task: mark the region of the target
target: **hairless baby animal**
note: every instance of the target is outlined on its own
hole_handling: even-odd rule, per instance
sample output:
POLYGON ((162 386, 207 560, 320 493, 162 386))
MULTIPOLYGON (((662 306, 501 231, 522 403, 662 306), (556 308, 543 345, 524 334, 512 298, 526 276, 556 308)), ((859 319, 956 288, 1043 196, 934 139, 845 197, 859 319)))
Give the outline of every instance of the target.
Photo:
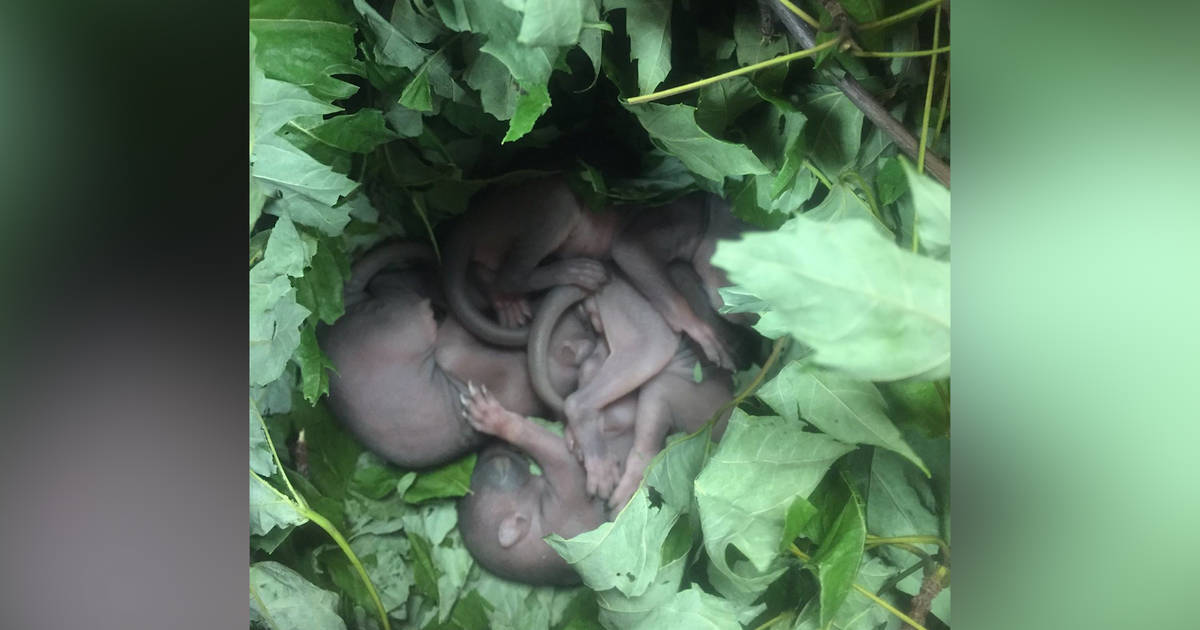
POLYGON ((449 315, 436 322, 428 292, 435 284, 418 271, 387 272, 392 265, 407 268, 432 261, 433 255, 428 246, 410 241, 378 246, 355 264, 345 290, 346 314, 319 334, 320 345, 335 367, 330 376, 329 404, 336 417, 368 448, 398 465, 417 468, 439 465, 479 447, 484 440, 462 419, 459 395, 468 379, 488 385, 502 403, 523 413, 538 414, 543 407, 534 394, 525 368, 527 362, 524 351, 491 347, 476 340, 449 315))
POLYGON ((481 566, 500 577, 527 583, 566 585, 579 583, 579 577, 562 558, 555 553, 542 538, 554 533, 567 538, 595 528, 605 520, 604 507, 586 492, 584 471, 567 449, 562 438, 527 418, 504 408, 486 387, 472 387, 463 400, 468 420, 478 431, 496 436, 508 443, 489 446, 479 455, 471 480, 471 492, 459 501, 458 522, 467 549, 481 566), (543 474, 533 475, 526 459, 512 445, 534 458, 543 474))
MULTIPOLYGON (((731 378, 727 370, 704 365, 699 383, 692 376, 698 358, 645 299, 616 273, 610 283, 584 303, 594 332, 573 322, 574 316, 558 318, 584 295, 572 287, 557 288, 547 296, 533 323, 529 354, 531 375, 536 391, 551 408, 567 416, 566 442, 586 468, 588 492, 609 500, 609 507, 620 509, 640 484, 646 465, 659 450, 669 431, 695 431, 731 398, 731 378), (571 386, 558 372, 575 370, 579 387, 563 401, 559 394, 571 386)), ((717 330, 732 327, 713 314, 693 269, 676 262, 668 268, 669 278, 698 312, 708 315, 717 330)), ((723 430, 726 412, 712 433, 717 439, 723 430)))
POLYGON ((450 308, 469 330, 491 343, 507 346, 525 345, 529 330, 520 327, 533 316, 526 298, 527 294, 560 285, 574 285, 595 292, 607 277, 598 259, 612 259, 664 318, 671 329, 693 338, 711 361, 725 368, 734 367, 731 352, 711 325, 694 310, 667 278, 666 265, 674 260, 691 263, 706 288, 710 305, 721 305, 716 289, 727 284, 724 274, 708 263, 718 238, 734 237, 746 228, 732 216, 728 204, 713 195, 691 194, 658 208, 589 211, 561 177, 549 177, 487 192, 475 201, 451 232, 447 245, 444 283, 450 308), (501 323, 492 322, 467 299, 468 275, 472 270, 487 281, 487 295, 501 323))

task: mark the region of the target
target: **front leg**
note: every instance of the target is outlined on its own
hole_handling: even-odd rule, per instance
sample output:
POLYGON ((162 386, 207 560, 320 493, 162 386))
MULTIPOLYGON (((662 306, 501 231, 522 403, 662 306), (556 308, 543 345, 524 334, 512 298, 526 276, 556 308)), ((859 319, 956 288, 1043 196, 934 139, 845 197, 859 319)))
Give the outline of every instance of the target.
POLYGON ((579 389, 565 400, 564 411, 569 423, 599 415, 600 410, 629 394, 663 370, 675 354, 679 341, 678 335, 671 331, 662 317, 627 281, 613 279, 596 297, 595 303, 610 353, 593 375, 580 385, 579 389))
POLYGON ((709 360, 729 370, 733 367, 732 353, 713 327, 698 316, 680 291, 670 282, 665 261, 656 259, 644 245, 627 235, 622 235, 614 244, 612 252, 613 259, 629 279, 662 316, 673 331, 684 333, 696 342, 709 360))
POLYGON ((645 470, 652 459, 661 450, 663 442, 671 427, 671 417, 669 404, 661 388, 649 385, 641 391, 638 397, 633 446, 627 455, 622 476, 609 498, 608 505, 611 510, 621 510, 641 484, 645 470))
POLYGON ((521 449, 533 458, 543 470, 547 482, 558 491, 585 483, 585 473, 568 451, 562 438, 529 419, 504 408, 486 388, 469 383, 469 394, 463 394, 460 398, 464 408, 463 414, 470 425, 478 431, 495 436, 521 449))

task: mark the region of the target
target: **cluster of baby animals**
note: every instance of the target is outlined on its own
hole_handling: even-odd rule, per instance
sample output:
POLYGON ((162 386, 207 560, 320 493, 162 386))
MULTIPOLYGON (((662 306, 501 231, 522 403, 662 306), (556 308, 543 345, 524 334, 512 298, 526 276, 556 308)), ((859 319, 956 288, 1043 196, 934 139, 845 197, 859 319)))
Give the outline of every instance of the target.
POLYGON ((430 246, 416 242, 389 242, 375 248, 356 262, 345 290, 346 314, 320 335, 321 346, 335 366, 330 383, 330 404, 337 418, 367 447, 397 465, 409 468, 434 467, 480 449, 469 492, 459 503, 459 527, 469 551, 484 568, 501 577, 534 584, 577 584, 578 576, 542 539, 550 533, 572 538, 615 516, 638 489, 648 464, 672 431, 696 431, 720 411, 712 436, 722 435, 732 393, 731 370, 745 365, 756 338, 742 325, 717 314, 725 275, 708 263, 718 239, 735 237, 746 228, 732 216, 728 204, 714 195, 692 194, 658 207, 586 208, 561 177, 528 181, 480 194, 449 232, 440 269, 430 246), (564 421, 562 437, 528 416, 564 421), (541 472, 533 473, 528 457, 536 462, 541 472))

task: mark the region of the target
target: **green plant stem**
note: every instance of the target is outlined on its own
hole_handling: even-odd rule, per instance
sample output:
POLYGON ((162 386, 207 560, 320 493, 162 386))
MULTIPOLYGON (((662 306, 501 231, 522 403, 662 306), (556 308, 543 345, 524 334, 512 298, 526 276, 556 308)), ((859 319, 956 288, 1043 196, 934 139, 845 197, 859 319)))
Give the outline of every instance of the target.
POLYGON ((926 630, 924 626, 918 623, 905 614, 857 583, 852 583, 852 587, 859 592, 870 599, 878 605, 902 620, 917 630, 926 630))
POLYGON ((415 209, 425 228, 429 237, 432 248, 435 254, 436 259, 440 266, 441 262, 440 251, 430 223, 420 194, 413 194, 411 198, 415 209))
POLYGON ((951 47, 949 45, 939 48, 916 51, 890 52, 854 51, 854 55, 860 57, 887 58, 894 58, 917 57, 934 55, 949 52, 951 47))
POLYGON ((857 30, 862 31, 885 27, 893 24, 921 14, 930 8, 940 5, 943 0, 930 0, 926 2, 896 14, 871 22, 869 22, 858 25, 857 30))
POLYGON ((928 554, 915 545, 907 543, 895 542, 891 543, 875 542, 866 542, 864 548, 869 549, 885 545, 891 545, 906 550, 926 562, 934 562, 933 558, 928 554))
POLYGON ((898 574, 890 578, 882 584, 878 591, 880 593, 886 592, 897 585, 901 581, 910 575, 924 568, 928 564, 923 560, 917 562, 898 574))
POLYGON ((815 29, 820 27, 819 21, 814 18, 802 10, 797 6, 788 0, 779 0, 780 3, 802 20, 815 29))
POLYGON ((934 544, 938 546, 942 552, 944 557, 949 559, 950 555, 950 547, 944 540, 937 536, 929 535, 908 536, 894 537, 880 537, 867 534, 866 539, 866 543, 871 544, 934 544))
MULTIPOLYGON (((908 616, 874 594, 859 584, 855 582, 851 586, 878 605, 907 623, 917 630, 926 630, 922 625, 917 623, 908 616)), ((811 556, 802 552, 793 542, 789 546, 790 552, 806 563, 811 562, 811 556)))
POLYGON ((858 172, 852 171, 848 171, 842 175, 842 181, 852 181, 863 193, 867 197, 866 202, 873 216, 884 228, 894 232, 890 226, 884 221, 876 199, 869 184, 865 180, 858 172))
POLYGON ((814 174, 814 175, 826 188, 831 190, 833 186, 830 180, 820 172, 820 171, 809 159, 805 159, 802 164, 807 169, 814 174))
MULTIPOLYGON (((922 119, 922 123, 917 160, 917 173, 923 173, 928 134, 928 126, 933 97, 938 57, 936 53, 930 57, 930 68, 922 119)), ((933 49, 937 50, 940 34, 940 21, 941 11, 936 11, 934 21, 932 43, 933 49)), ((916 233, 914 229, 914 242, 916 233)))
POLYGON ((839 43, 841 39, 834 39, 811 48, 783 55, 724 73, 672 88, 653 93, 629 98, 627 104, 638 104, 656 100, 686 92, 730 78, 755 72, 759 70, 813 55, 839 43))
POLYGON ((390 625, 386 611, 374 586, 357 556, 350 547, 347 541, 332 523, 323 516, 309 508, 304 508, 301 513, 319 526, 333 539, 350 561, 358 573, 361 580, 366 587, 379 615, 384 630, 390 630, 390 625))
POLYGON ((947 60, 947 68, 945 73, 946 77, 944 82, 942 94, 939 103, 939 114, 934 135, 934 140, 935 144, 940 137, 945 119, 950 91, 950 82, 951 76, 949 70, 949 60, 947 60))
POLYGON ((765 630, 770 627, 782 620, 788 613, 790 611, 785 611, 771 619, 765 622, 761 625, 755 628, 755 630, 765 630))
MULTIPOLYGON (((308 509, 308 505, 302 496, 295 490, 287 476, 264 420, 261 414, 256 407, 254 407, 255 415, 258 419, 265 436, 270 451, 277 468, 285 483, 295 503, 304 509, 308 509)), ((267 487, 276 490, 264 480, 262 480, 267 487)), ((258 476, 252 469, 251 474, 258 476)), ((251 400, 251 405, 254 405, 253 400, 251 400)))

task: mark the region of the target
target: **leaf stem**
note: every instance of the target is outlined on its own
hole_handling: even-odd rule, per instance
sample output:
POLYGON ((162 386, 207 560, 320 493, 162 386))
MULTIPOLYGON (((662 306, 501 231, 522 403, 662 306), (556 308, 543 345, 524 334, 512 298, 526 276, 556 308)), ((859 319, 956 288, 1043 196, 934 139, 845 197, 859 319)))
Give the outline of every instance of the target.
POLYGON ((765 622, 759 626, 754 629, 756 630, 765 630, 770 627, 782 620, 790 611, 785 610, 773 618, 765 622))
MULTIPOLYGON (((250 404, 253 409, 266 438, 267 444, 280 475, 283 479, 294 501, 304 509, 308 509, 308 505, 302 496, 295 490, 287 476, 264 420, 251 398, 250 404)), ((275 489, 263 480, 264 484, 273 490, 275 489)), ((252 474, 258 475, 251 470, 252 474)))
POLYGON ((870 599, 878 605, 902 620, 917 630, 926 630, 924 626, 918 623, 907 615, 894 607, 857 583, 852 583, 852 587, 870 599))
POLYGON ((632 97, 626 101, 630 104, 638 104, 656 100, 686 92, 727 79, 755 72, 762 69, 813 55, 821 51, 834 46, 840 42, 840 37, 820 44, 811 48, 783 55, 764 61, 690 83, 654 93, 632 97))
POLYGON ((945 558, 949 559, 950 555, 950 549, 949 544, 939 537, 932 535, 923 535, 892 537, 881 537, 868 534, 865 542, 869 544, 898 544, 902 543, 909 544, 934 544, 938 546, 942 552, 945 558))
POLYGON ((854 51, 854 55, 860 57, 894 58, 917 57, 934 55, 942 53, 949 52, 951 47, 947 45, 940 48, 916 51, 892 52, 854 51))
POLYGON ((820 171, 809 159, 805 159, 802 164, 806 168, 824 185, 825 185, 827 189, 832 190, 833 185, 829 179, 824 175, 820 171))
POLYGON ((356 570, 361 580, 366 587, 379 615, 384 630, 390 630, 390 625, 386 611, 374 586, 357 556, 351 548, 346 540, 333 524, 322 515, 311 509, 304 508, 301 513, 323 529, 342 550, 356 570))
POLYGON ((797 6, 788 0, 779 0, 781 4, 782 4, 798 17, 815 29, 820 27, 819 21, 814 18, 802 10, 797 6))
POLYGON ((949 60, 947 60, 947 70, 942 93, 939 104, 939 114, 934 135, 934 142, 936 142, 940 137, 945 119, 950 91, 950 82, 951 76, 948 68, 949 64, 949 60))
POLYGON ((942 0, 930 0, 901 12, 872 22, 869 22, 858 25, 857 30, 862 31, 885 27, 890 25, 918 15, 935 6, 942 4, 942 0))
POLYGON ((440 266, 441 260, 440 251, 430 223, 420 194, 413 194, 411 197, 414 207, 428 234, 436 259, 440 266))
MULTIPOLYGON (((928 135, 928 125, 932 104, 938 57, 936 53, 930 57, 930 68, 923 113, 917 161, 917 173, 923 173, 928 135)), ((935 12, 932 40, 932 46, 935 51, 938 47, 940 32, 941 11, 935 12)))
MULTIPOLYGON (((854 581, 851 586, 870 599, 878 605, 907 623, 917 630, 926 630, 922 625, 917 623, 905 614, 892 606, 888 603, 875 595, 854 581)), ((789 548, 790 552, 806 563, 811 562, 811 557, 800 550, 794 543, 790 543, 789 548)))

